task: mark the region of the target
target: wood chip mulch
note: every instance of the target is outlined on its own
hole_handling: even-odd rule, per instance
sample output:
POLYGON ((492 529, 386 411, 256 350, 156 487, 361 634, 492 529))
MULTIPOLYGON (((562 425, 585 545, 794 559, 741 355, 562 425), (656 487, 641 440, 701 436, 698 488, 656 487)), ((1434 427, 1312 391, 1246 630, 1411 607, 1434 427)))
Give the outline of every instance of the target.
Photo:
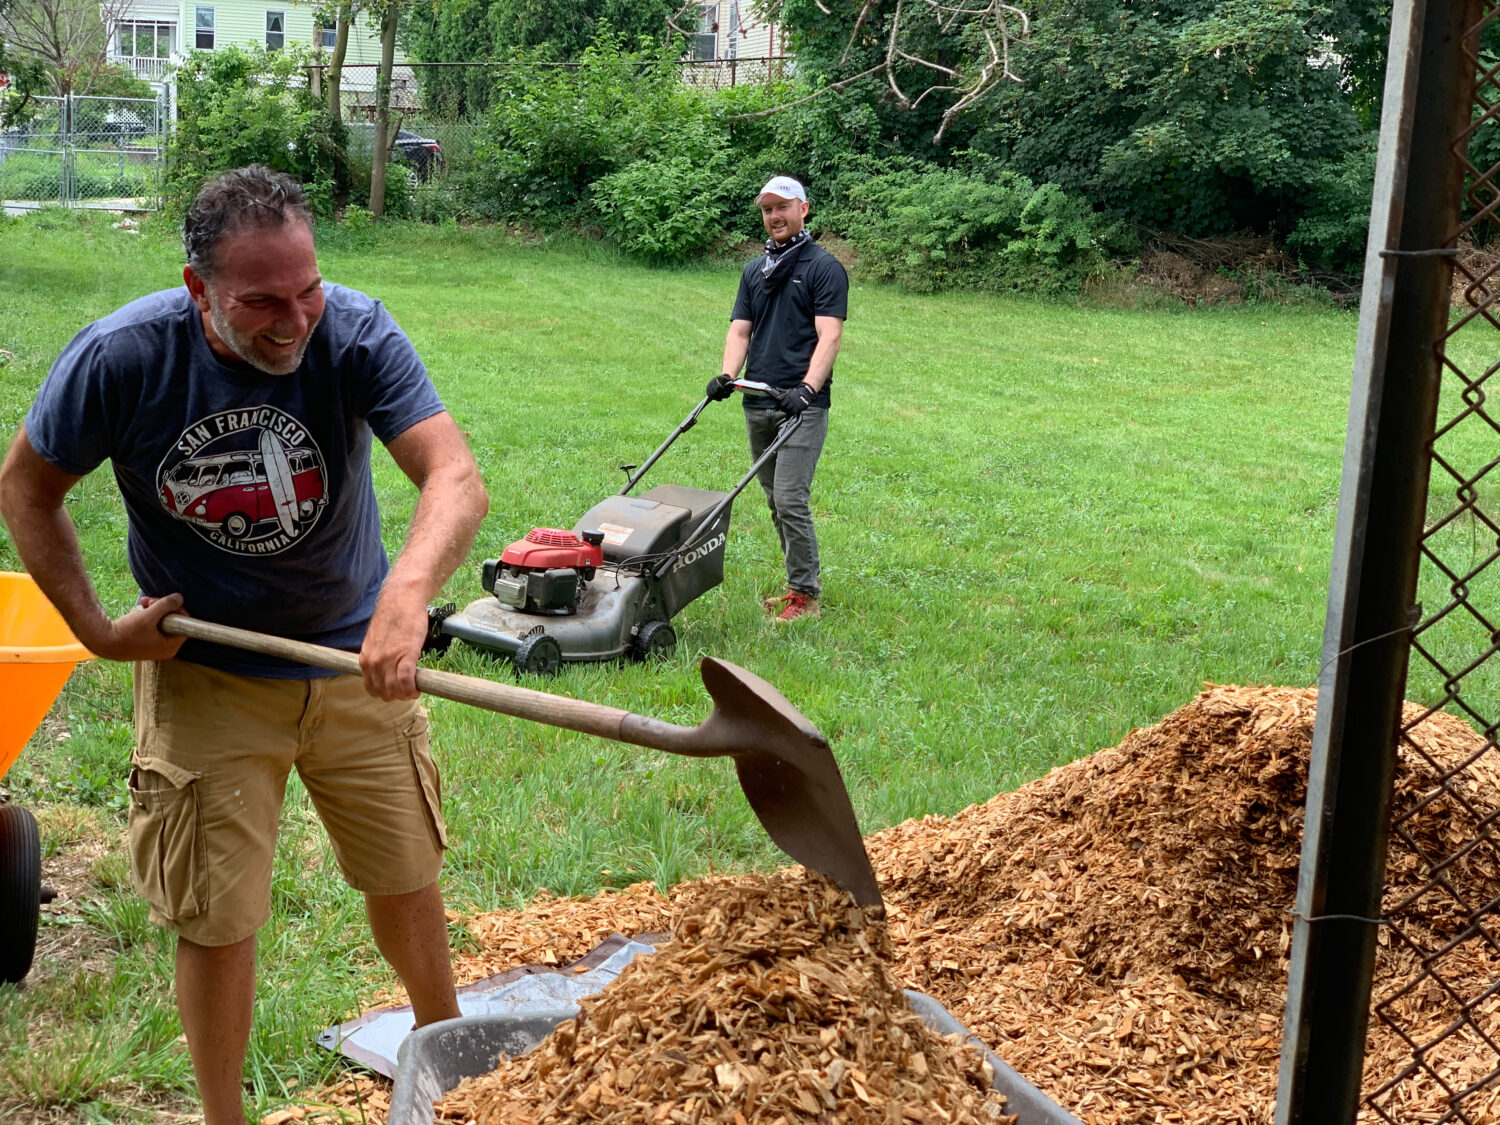
POLYGON ((979 1050, 942 1039, 920 1022, 887 974, 884 926, 867 920, 843 892, 820 876, 801 871, 766 876, 717 877, 684 888, 672 937, 654 956, 640 958, 533 1051, 455 1089, 439 1105, 440 1120, 481 1125, 549 1125, 580 1120, 657 1125, 721 1122, 745 1125, 831 1121, 875 1125, 1004 1122, 1004 1099, 990 1088, 993 1077, 979 1050))
MULTIPOLYGON (((1271 1123, 1316 692, 1302 689, 1214 686, 1155 725, 1132 731, 1119 745, 1055 769, 1044 778, 953 815, 905 822, 866 840, 885 894, 893 981, 932 994, 999 1055, 1087 1125, 1271 1123)), ((1479 1043, 1480 1034, 1500 1035, 1500 1004, 1475 1005, 1461 1034, 1441 1038, 1463 998, 1479 997, 1500 975, 1500 959, 1481 941, 1453 943, 1466 918, 1454 901, 1488 902, 1500 887, 1500 872, 1478 852, 1448 869, 1451 892, 1423 896, 1403 908, 1400 940, 1381 927, 1375 990, 1414 1042, 1434 1041, 1427 1064, 1455 1090, 1484 1076, 1496 1061, 1479 1043), (1396 994, 1418 974, 1419 957, 1449 946, 1438 982, 1396 994)), ((461 981, 476 979, 520 961, 571 961, 610 934, 667 929, 692 904, 734 883, 713 877, 679 885, 665 898, 644 884, 575 904, 544 897, 532 910, 495 912, 468 922, 487 952, 457 965, 461 981)), ((1437 713, 1415 727, 1397 769, 1395 809, 1417 810, 1405 828, 1431 855, 1452 856, 1482 818, 1500 809, 1500 777, 1482 738, 1457 718, 1437 713), (1447 786, 1462 800, 1430 800, 1444 770, 1465 769, 1447 786)), ((1450 1107, 1438 1083, 1423 1070, 1376 1095, 1382 1109, 1398 1120, 1437 1119, 1450 1107)), ((1374 1019, 1367 1044, 1366 1093, 1375 1093, 1411 1062, 1411 1047, 1374 1019)), ((1408 851, 1392 847, 1386 905, 1405 901, 1426 877, 1408 851)), ((1470 1094, 1461 1105, 1470 1120, 1500 1122, 1500 1092, 1470 1094)), ((1407 704, 1406 722, 1421 713, 1407 704)))

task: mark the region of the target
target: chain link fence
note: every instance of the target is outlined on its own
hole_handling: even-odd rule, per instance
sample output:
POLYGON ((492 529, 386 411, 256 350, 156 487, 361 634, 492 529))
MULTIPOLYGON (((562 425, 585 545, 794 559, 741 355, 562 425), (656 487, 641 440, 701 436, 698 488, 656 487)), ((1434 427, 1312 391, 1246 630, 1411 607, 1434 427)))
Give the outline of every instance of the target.
POLYGON ((0 132, 0 198, 8 210, 27 210, 49 205, 127 209, 154 209, 160 205, 161 176, 168 124, 164 100, 70 95, 63 97, 32 97, 21 122, 0 132))
POLYGON ((1419 621, 1414 627, 1406 693, 1428 708, 1404 715, 1399 743, 1403 777, 1393 800, 1388 872, 1401 874, 1402 893, 1386 892, 1379 941, 1387 970, 1373 982, 1373 1018, 1395 1032, 1410 1054, 1397 1065, 1367 1059, 1363 1118, 1398 1125, 1500 1122, 1500 730, 1500 453, 1500 416, 1487 401, 1500 369, 1500 256, 1483 250, 1500 244, 1500 66, 1493 55, 1475 50, 1486 30, 1495 33, 1500 0, 1484 0, 1481 22, 1465 41, 1461 62, 1479 75, 1470 125, 1448 151, 1465 176, 1464 217, 1443 250, 1455 262, 1453 305, 1446 328, 1432 344, 1441 362, 1442 385, 1435 428, 1418 582, 1419 621), (1416 724, 1441 710, 1462 717, 1484 736, 1484 748, 1457 761, 1433 759, 1408 734, 1416 724))

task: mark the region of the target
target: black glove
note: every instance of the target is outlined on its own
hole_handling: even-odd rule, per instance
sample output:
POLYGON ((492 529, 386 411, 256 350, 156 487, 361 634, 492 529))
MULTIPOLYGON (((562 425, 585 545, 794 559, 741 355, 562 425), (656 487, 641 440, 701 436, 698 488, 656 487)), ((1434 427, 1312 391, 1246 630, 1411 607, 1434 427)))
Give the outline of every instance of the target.
POLYGON ((790 417, 798 416, 807 408, 819 393, 803 381, 782 396, 779 408, 790 417))
POLYGON ((721 374, 712 378, 707 384, 706 393, 707 398, 713 401, 720 401, 730 398, 733 392, 733 377, 727 374, 721 374))

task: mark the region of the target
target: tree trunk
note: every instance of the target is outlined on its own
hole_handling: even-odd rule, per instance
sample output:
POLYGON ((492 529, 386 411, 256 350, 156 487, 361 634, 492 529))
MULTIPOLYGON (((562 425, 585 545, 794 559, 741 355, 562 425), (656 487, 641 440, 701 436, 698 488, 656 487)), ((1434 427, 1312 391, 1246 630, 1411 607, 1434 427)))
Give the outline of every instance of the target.
POLYGON ((315 104, 324 101, 324 77, 325 55, 322 39, 323 27, 316 24, 313 30, 314 51, 313 55, 314 65, 308 69, 309 81, 309 91, 311 99, 315 104))
POLYGON ((335 121, 342 122, 341 91, 342 68, 346 54, 352 19, 352 12, 347 9, 340 9, 337 17, 335 42, 327 74, 327 83, 328 111, 335 121))
POLYGON ((382 14, 381 33, 381 54, 376 81, 376 114, 372 155, 371 188, 369 210, 376 219, 383 216, 386 175, 391 136, 390 121, 390 97, 396 33, 399 11, 399 0, 390 0, 382 14))

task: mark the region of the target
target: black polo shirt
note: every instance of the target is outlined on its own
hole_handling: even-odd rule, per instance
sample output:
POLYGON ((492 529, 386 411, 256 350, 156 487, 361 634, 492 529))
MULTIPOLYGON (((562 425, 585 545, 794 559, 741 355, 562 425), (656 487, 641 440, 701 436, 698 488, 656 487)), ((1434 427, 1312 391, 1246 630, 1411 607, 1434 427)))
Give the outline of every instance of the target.
MULTIPOLYGON (((766 294, 761 275, 765 255, 753 259, 743 270, 731 319, 751 321, 752 329, 745 377, 777 387, 793 387, 805 377, 817 343, 815 316, 847 317, 848 278, 844 269, 830 253, 814 243, 804 247, 791 275, 774 294, 766 294)), ((832 372, 810 405, 825 408, 829 407, 832 372)), ((760 396, 744 396, 746 408, 772 408, 775 404, 760 396)))

